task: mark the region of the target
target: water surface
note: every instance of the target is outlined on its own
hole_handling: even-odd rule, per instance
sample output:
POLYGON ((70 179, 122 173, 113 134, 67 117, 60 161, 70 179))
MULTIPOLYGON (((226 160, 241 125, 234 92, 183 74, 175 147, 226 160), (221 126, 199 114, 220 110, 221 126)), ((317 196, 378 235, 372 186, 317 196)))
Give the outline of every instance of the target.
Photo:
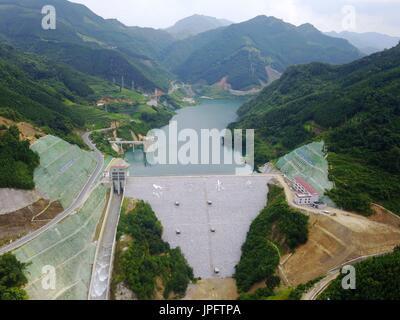
MULTIPOLYGON (((244 101, 239 100, 202 100, 200 104, 193 107, 189 107, 179 110, 172 120, 177 122, 177 126, 178 132, 184 129, 194 129, 200 138, 200 133, 202 129, 216 129, 221 130, 226 129, 229 124, 237 120, 237 111, 244 101)), ((177 176, 200 175, 227 174, 234 174, 238 165, 230 164, 210 165, 194 164, 183 165, 179 163, 177 164, 149 165, 145 160, 145 156, 142 150, 139 149, 127 152, 124 159, 131 164, 130 171, 130 176, 177 176)), ((168 140, 169 125, 161 129, 165 132, 168 140)), ((224 147, 221 147, 221 159, 223 159, 224 147)), ((185 144, 184 142, 178 144, 178 148, 185 144)), ((148 160, 152 156, 147 154, 148 160)))

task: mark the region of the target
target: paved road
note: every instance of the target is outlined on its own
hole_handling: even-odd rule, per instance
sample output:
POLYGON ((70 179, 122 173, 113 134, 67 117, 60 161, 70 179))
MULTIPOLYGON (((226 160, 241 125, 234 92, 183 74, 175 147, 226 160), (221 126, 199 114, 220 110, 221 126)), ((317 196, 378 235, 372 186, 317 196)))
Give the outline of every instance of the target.
POLYGON ((97 160, 97 165, 94 171, 80 192, 71 205, 50 222, 46 225, 39 229, 23 237, 4 247, 0 248, 0 255, 4 254, 8 252, 13 251, 36 238, 50 228, 54 226, 60 222, 77 209, 83 204, 87 196, 92 189, 95 184, 98 177, 101 173, 104 165, 104 158, 100 151, 98 151, 94 144, 89 140, 90 133, 88 132, 83 135, 82 137, 85 143, 89 148, 95 152, 97 160))
MULTIPOLYGON (((329 286, 339 275, 341 269, 346 265, 353 265, 366 260, 373 257, 377 257, 393 252, 391 251, 384 251, 376 254, 365 256, 360 257, 344 263, 337 267, 329 271, 325 278, 324 278, 319 282, 308 292, 303 296, 302 300, 316 300, 329 286)), ((294 203, 294 199, 293 192, 290 188, 281 174, 269 173, 264 174, 265 175, 275 178, 281 185, 284 189, 286 196, 287 201, 290 206, 303 212, 309 214, 323 214, 321 210, 306 206, 301 206, 294 203)), ((364 219, 360 215, 356 214, 346 211, 334 208, 328 208, 324 210, 328 210, 330 212, 329 216, 333 219, 340 218, 340 216, 355 217, 359 219, 364 219), (335 216, 330 215, 335 213, 335 216)))
POLYGON ((339 266, 329 271, 326 277, 324 278, 316 284, 314 286, 310 291, 304 294, 301 300, 316 300, 329 286, 340 274, 342 268, 347 265, 354 265, 358 263, 374 257, 379 257, 392 252, 393 251, 387 251, 381 253, 360 257, 344 263, 339 266))
POLYGON ((109 300, 109 290, 111 278, 113 259, 114 247, 116 238, 116 234, 120 215, 120 210, 123 197, 122 195, 113 194, 109 210, 104 222, 100 238, 96 255, 96 261, 94 262, 94 266, 90 288, 89 297, 90 300, 109 300))

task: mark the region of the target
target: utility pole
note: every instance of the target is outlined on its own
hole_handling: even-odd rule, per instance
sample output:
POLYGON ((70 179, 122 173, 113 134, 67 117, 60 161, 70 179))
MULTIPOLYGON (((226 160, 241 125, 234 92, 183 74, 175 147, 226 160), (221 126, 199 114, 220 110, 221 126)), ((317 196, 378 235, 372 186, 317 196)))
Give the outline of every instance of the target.
POLYGON ((124 76, 122 76, 121 79, 121 87, 120 91, 122 92, 122 90, 124 87, 124 76))

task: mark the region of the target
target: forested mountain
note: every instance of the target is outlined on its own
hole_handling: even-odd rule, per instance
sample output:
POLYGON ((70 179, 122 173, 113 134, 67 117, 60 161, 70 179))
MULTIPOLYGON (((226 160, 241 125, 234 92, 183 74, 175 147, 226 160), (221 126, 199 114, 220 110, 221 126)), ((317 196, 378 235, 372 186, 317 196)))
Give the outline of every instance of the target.
POLYGON ((272 17, 259 16, 251 20, 203 33, 175 43, 165 51, 164 65, 187 82, 195 82, 204 81, 210 84, 214 84, 225 77, 233 89, 242 89, 268 82, 266 67, 269 66, 282 73, 289 65, 307 63, 316 61, 337 64, 349 62, 360 57, 360 52, 345 40, 326 36, 311 25, 307 24, 297 27, 272 17))
POLYGON ((19 48, 42 54, 57 61, 65 63, 83 72, 120 82, 123 76, 125 82, 129 87, 134 80, 136 86, 148 90, 152 90, 156 87, 167 88, 170 76, 155 60, 159 53, 174 41, 173 37, 164 31, 145 28, 127 27, 115 20, 106 20, 96 15, 83 5, 77 4, 64 0, 0 0, 0 36, 19 48), (42 7, 46 5, 52 5, 56 8, 57 16, 56 30, 42 30, 42 7))
POLYGON ((385 49, 389 49, 397 45, 400 41, 400 37, 395 37, 383 34, 372 32, 363 33, 359 33, 353 32, 345 31, 340 33, 334 32, 330 32, 326 33, 327 35, 338 38, 342 38, 347 40, 356 47, 362 52, 366 54, 370 54, 375 53, 379 51, 383 51, 385 49))
POLYGON ((298 146, 314 139, 325 139, 330 153, 328 158, 331 168, 330 174, 337 187, 329 194, 341 207, 369 214, 369 203, 376 202, 400 214, 400 200, 397 187, 400 182, 400 44, 396 47, 367 57, 346 65, 334 66, 318 63, 289 68, 280 79, 264 90, 257 98, 246 104, 239 111, 242 119, 233 126, 244 128, 257 128, 257 160, 259 164, 278 157, 298 146))
POLYGON ((177 39, 183 39, 208 31, 227 26, 233 23, 229 21, 224 19, 219 19, 212 17, 201 15, 194 15, 183 19, 175 23, 174 26, 167 28, 166 31, 172 35, 177 39))
POLYGON ((0 114, 10 118, 9 113, 17 114, 25 120, 30 121, 41 127, 47 127, 50 132, 64 137, 70 134, 75 126, 82 124, 82 119, 70 108, 64 103, 66 100, 78 102, 93 93, 92 89, 87 85, 88 79, 86 75, 79 73, 65 65, 57 64, 47 59, 31 54, 26 54, 22 53, 10 46, 0 44, 0 114))

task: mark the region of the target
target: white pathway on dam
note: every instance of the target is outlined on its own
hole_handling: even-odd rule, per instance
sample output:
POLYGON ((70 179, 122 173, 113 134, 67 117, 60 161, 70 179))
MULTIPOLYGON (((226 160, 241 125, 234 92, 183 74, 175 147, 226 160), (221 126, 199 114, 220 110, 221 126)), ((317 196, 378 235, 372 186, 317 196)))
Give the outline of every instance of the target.
POLYGON ((235 271, 235 266, 241 257, 241 249, 252 221, 256 218, 261 210, 265 207, 267 199, 269 176, 212 176, 190 177, 133 177, 129 178, 124 196, 149 202, 162 223, 164 229, 163 238, 174 248, 179 246, 182 250, 189 263, 193 267, 195 276, 203 278, 222 277, 231 277, 235 271), (219 276, 215 274, 215 267, 220 270, 219 276), (177 236, 177 229, 182 233, 177 236), (208 205, 208 201, 212 201, 212 205, 208 205), (174 205, 178 201, 180 206, 174 205), (215 233, 210 231, 215 228, 215 233))

